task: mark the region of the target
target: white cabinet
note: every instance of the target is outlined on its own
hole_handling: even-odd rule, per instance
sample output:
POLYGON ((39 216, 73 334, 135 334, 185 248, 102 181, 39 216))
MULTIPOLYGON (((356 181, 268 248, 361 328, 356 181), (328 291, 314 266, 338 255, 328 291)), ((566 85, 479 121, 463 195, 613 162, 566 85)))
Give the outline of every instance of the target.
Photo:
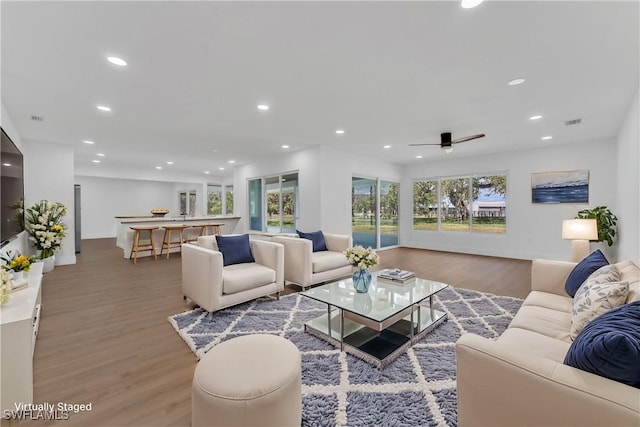
POLYGON ((14 403, 33 403, 33 355, 40 317, 41 305, 41 292, 42 270, 43 263, 34 263, 28 274, 28 287, 12 293, 9 301, 0 308, 0 394, 2 410, 15 409, 14 403))

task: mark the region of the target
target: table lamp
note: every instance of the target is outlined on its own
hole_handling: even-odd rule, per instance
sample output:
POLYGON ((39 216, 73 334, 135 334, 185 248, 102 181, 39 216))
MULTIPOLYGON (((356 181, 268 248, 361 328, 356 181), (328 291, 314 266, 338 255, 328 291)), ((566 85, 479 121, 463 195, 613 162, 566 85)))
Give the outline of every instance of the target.
POLYGON ((572 240, 572 261, 579 262, 588 255, 590 251, 589 244, 589 240, 597 240, 598 236, 597 223, 596 219, 573 219, 569 220, 563 220, 562 237, 564 239, 572 240))

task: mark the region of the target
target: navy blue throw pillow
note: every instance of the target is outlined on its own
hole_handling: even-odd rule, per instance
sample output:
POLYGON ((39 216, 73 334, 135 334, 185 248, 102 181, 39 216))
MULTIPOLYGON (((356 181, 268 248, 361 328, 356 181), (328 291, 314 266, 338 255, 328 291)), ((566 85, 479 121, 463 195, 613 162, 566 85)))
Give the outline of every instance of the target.
POLYGON ((564 360, 564 364, 635 387, 640 389, 640 301, 636 301, 615 308, 595 318, 583 329, 573 342, 564 360))
POLYGON ((591 274, 600 268, 609 264, 608 261, 602 252, 598 249, 590 254, 576 265, 569 275, 565 283, 565 291, 572 297, 574 297, 578 289, 591 274))
POLYGON ((327 251, 327 249, 323 233, 321 231, 306 233, 296 230, 300 238, 304 238, 312 241, 313 247, 313 252, 323 251, 327 251))
POLYGON ((217 235, 216 239, 219 251, 223 254, 223 265, 226 266, 234 264, 247 263, 255 262, 252 254, 248 234, 232 236, 223 236, 217 235))

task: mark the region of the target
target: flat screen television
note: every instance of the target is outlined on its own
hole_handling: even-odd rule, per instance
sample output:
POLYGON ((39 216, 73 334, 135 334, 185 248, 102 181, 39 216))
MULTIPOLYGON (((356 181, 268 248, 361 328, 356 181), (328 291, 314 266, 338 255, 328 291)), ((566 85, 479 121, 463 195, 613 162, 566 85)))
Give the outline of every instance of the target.
POLYGON ((12 240, 24 229, 24 215, 23 211, 24 191, 23 160, 23 155, 3 129, 1 129, 0 172, 1 183, 0 188, 0 247, 12 240))

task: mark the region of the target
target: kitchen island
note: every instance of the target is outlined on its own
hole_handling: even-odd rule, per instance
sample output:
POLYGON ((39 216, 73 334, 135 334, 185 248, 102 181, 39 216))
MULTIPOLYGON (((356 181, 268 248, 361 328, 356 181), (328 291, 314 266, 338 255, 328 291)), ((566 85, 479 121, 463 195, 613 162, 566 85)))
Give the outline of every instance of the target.
MULTIPOLYGON (((131 253, 134 231, 129 227, 134 226, 155 226, 160 227, 153 231, 154 248, 159 256, 162 245, 164 233, 163 225, 178 225, 183 224, 189 226, 198 226, 206 224, 220 224, 221 234, 232 234, 234 231, 240 218, 239 216, 225 215, 199 216, 189 217, 180 216, 176 217, 162 217, 127 215, 115 216, 117 223, 117 228, 116 245, 124 250, 124 258, 128 259, 131 253)), ((184 240, 193 239, 200 233, 200 228, 188 228, 184 230, 184 240)), ((151 251, 138 253, 138 257, 147 256, 151 256, 151 251)), ((180 252, 180 247, 171 248, 170 252, 180 252)), ((174 233, 172 241, 178 241, 177 233, 174 233)))

